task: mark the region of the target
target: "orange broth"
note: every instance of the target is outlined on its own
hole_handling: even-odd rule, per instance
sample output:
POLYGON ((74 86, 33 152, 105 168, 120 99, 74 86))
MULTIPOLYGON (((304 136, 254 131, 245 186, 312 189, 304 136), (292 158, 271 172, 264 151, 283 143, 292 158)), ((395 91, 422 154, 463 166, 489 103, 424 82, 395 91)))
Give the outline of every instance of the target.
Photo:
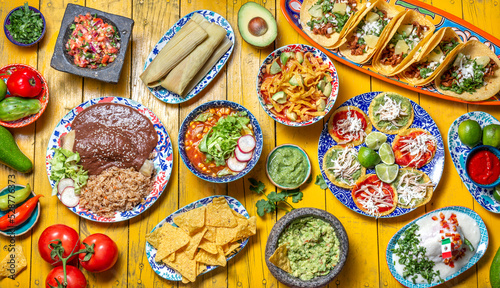
POLYGON ((206 155, 197 148, 199 144, 205 135, 209 132, 212 127, 216 125, 218 120, 239 111, 226 107, 222 107, 218 108, 211 108, 199 114, 203 114, 209 112, 214 115, 203 122, 197 121, 191 121, 185 136, 185 150, 188 158, 192 164, 199 172, 216 177, 218 172, 227 167, 227 165, 216 166, 215 161, 211 161, 207 163, 206 155))

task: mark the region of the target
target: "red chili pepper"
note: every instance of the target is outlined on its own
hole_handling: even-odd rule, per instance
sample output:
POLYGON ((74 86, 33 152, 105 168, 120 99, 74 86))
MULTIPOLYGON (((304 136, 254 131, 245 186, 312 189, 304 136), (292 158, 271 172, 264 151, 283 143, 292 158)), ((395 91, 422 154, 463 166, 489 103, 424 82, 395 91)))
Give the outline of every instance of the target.
POLYGON ((34 197, 29 199, 25 203, 11 211, 2 217, 0 219, 0 230, 4 231, 5 230, 11 229, 25 222, 31 215, 36 207, 40 197, 43 197, 43 195, 37 195, 34 197))
POLYGON ((9 91, 12 96, 29 97, 34 97, 39 95, 42 90, 43 85, 41 80, 39 76, 33 71, 28 69, 21 69, 23 70, 18 70, 13 73, 10 76, 7 81, 7 87, 9 91))

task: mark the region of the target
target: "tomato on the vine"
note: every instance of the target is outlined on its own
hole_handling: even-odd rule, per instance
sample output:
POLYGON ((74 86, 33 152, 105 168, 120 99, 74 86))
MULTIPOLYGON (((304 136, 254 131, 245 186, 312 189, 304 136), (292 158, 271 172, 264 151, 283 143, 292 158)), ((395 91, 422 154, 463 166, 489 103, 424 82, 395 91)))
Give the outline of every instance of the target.
POLYGON ((67 265, 66 268, 66 281, 67 285, 64 284, 65 281, 64 276, 64 271, 62 266, 59 266, 52 269, 47 276, 46 281, 46 288, 87 288, 87 282, 85 276, 77 267, 67 265))
POLYGON ((83 250, 89 247, 93 246, 93 252, 79 254, 79 260, 82 267, 89 271, 94 273, 98 272, 102 272, 107 270, 111 268, 116 262, 118 258, 118 248, 115 242, 111 238, 106 235, 100 233, 96 233, 89 236, 83 240, 80 250, 83 250))
POLYGON ((31 70, 27 69, 20 69, 22 70, 17 70, 10 75, 7 81, 7 86, 8 90, 12 96, 29 97, 34 97, 39 95, 42 90, 43 85, 41 80, 37 73, 31 70))
MULTIPOLYGON (((61 224, 58 224, 47 227, 42 233, 38 241, 38 246, 39 252, 41 256, 44 260, 52 265, 57 266, 63 265, 60 258, 55 252, 54 247, 57 249, 64 249, 62 252, 63 257, 67 257, 72 253, 78 251, 80 244, 79 236, 77 232, 72 228, 68 226, 61 224), (55 245, 59 243, 59 240, 61 245, 55 245)), ((78 256, 75 253, 68 261, 69 262, 78 256)))

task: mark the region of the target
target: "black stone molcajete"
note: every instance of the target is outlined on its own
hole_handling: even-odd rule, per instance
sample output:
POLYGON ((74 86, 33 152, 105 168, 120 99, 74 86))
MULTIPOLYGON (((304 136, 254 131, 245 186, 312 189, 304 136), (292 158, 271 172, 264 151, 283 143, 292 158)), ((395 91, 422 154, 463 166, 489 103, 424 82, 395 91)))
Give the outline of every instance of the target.
POLYGON ((134 22, 133 20, 125 17, 112 14, 90 8, 72 4, 68 4, 63 18, 51 61, 51 67, 57 70, 73 74, 79 76, 95 79, 114 84, 118 83, 123 66, 126 52, 129 45, 131 35, 134 22), (120 48, 119 53, 115 61, 106 66, 95 69, 85 68, 79 67, 73 63, 73 57, 66 52, 65 45, 69 38, 72 31, 70 28, 71 24, 74 22, 75 16, 88 14, 86 13, 95 14, 105 22, 110 24, 116 27, 120 35, 120 48))
POLYGON ((281 218, 273 227, 267 240, 265 255, 266 264, 273 275, 277 280, 286 285, 292 287, 303 288, 322 287, 326 285, 334 279, 342 269, 346 261, 349 249, 348 238, 346 231, 340 221, 334 216, 326 211, 314 208, 300 208, 292 211, 281 218), (329 274, 305 281, 295 277, 277 267, 269 261, 270 256, 272 255, 277 248, 278 238, 287 226, 296 219, 311 216, 319 218, 331 224, 335 231, 340 243, 340 248, 339 263, 331 270, 329 274))

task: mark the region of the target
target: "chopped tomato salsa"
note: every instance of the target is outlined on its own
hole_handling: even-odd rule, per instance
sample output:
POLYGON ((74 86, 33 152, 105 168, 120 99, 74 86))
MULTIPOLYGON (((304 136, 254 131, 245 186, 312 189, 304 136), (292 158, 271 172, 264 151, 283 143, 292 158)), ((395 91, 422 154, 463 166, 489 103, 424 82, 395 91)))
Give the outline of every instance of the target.
POLYGON ((89 67, 93 69, 106 66, 110 63, 114 62, 118 54, 120 47, 120 37, 116 27, 104 22, 101 18, 94 17, 89 12, 85 15, 80 15, 75 17, 74 22, 70 27, 73 31, 66 45, 66 49, 69 55, 74 56, 74 64, 83 68, 89 67))
POLYGON ((472 155, 472 156, 467 164, 467 170, 470 176, 473 181, 479 184, 487 185, 492 183, 496 181, 500 176, 500 161, 496 155, 491 152, 487 150, 482 150, 472 155))

